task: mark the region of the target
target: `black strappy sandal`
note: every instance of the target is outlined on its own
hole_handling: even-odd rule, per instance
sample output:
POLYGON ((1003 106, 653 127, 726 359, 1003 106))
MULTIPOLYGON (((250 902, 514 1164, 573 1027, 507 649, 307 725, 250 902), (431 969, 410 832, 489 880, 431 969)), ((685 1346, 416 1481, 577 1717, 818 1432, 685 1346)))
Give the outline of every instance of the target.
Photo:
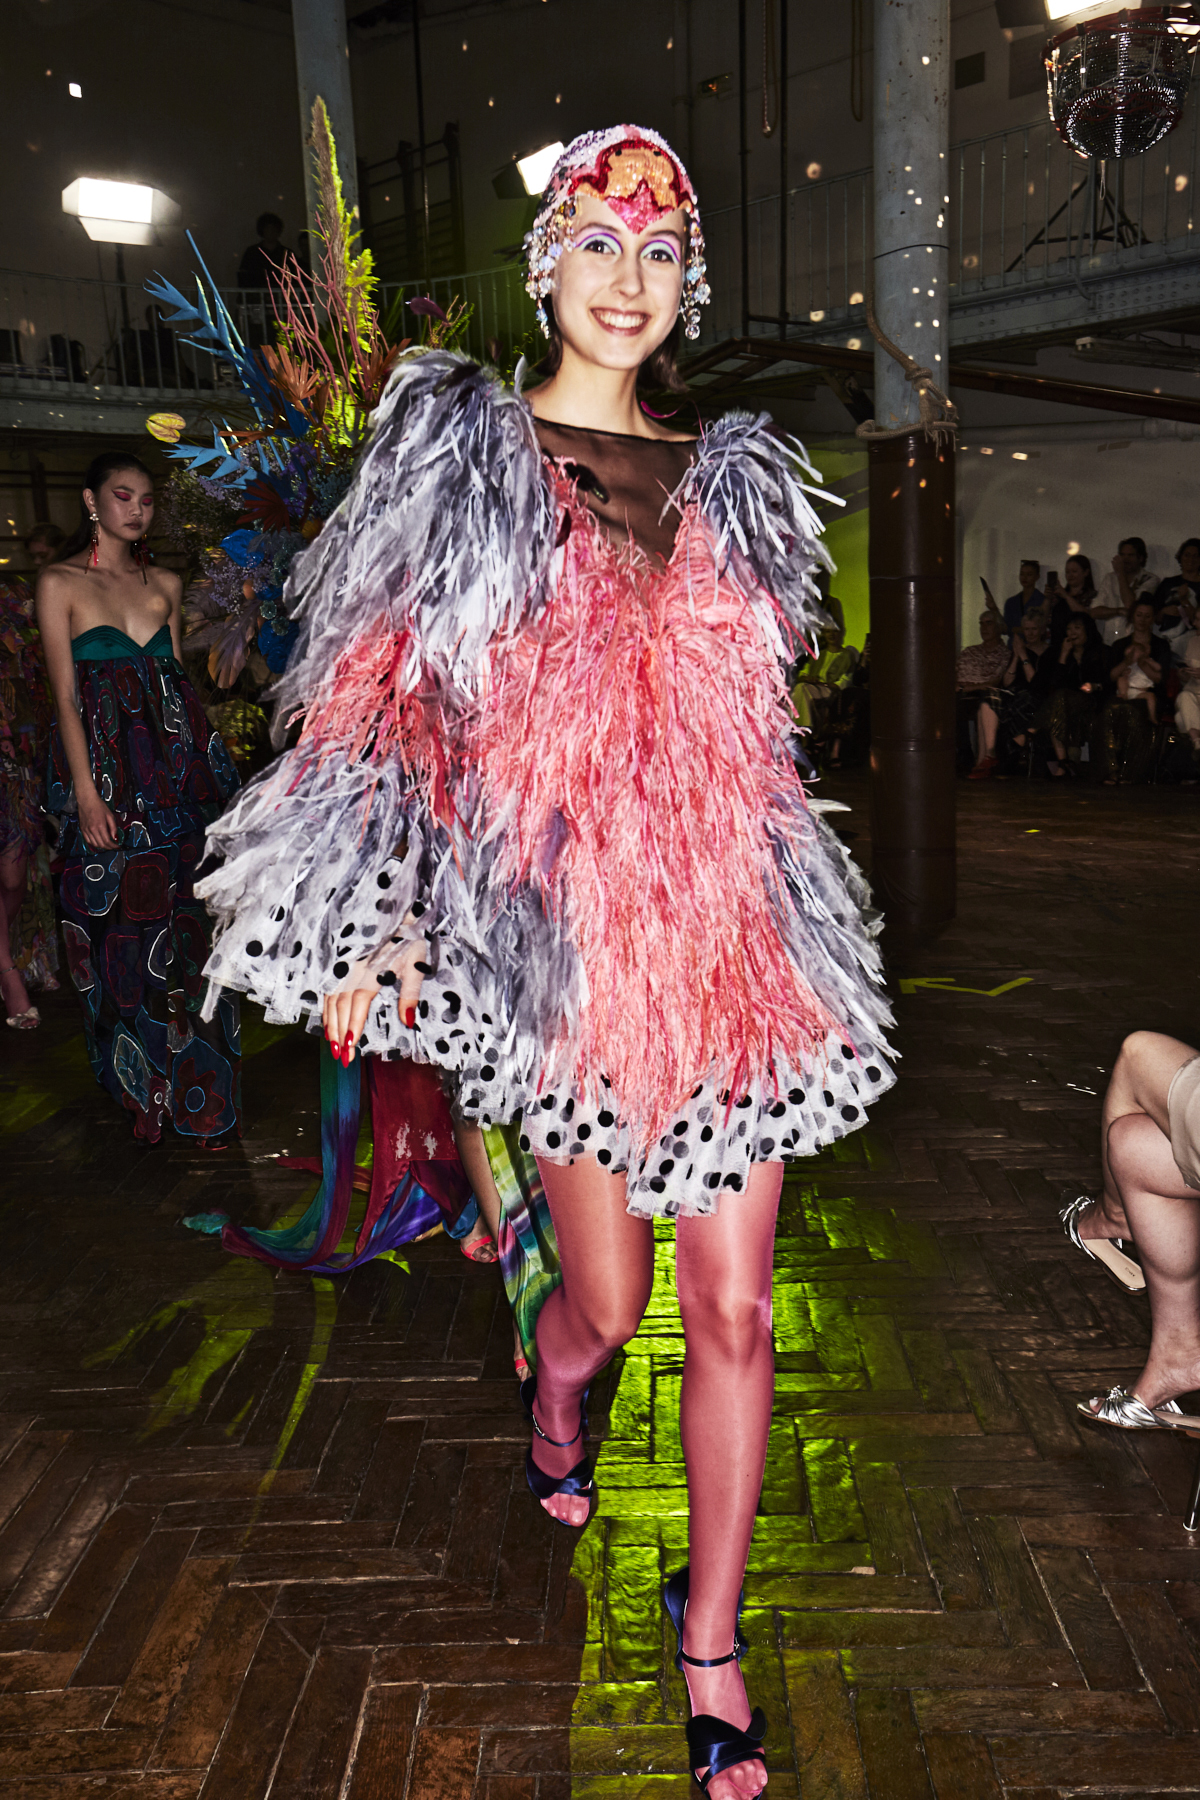
MULTIPOLYGON (((590 1522, 598 1495, 590 1460, 586 1455, 562 1478, 555 1480, 534 1463, 531 1446, 526 1457, 526 1473, 528 1486, 540 1502, 562 1495, 586 1497, 589 1503, 588 1517, 578 1526, 549 1514, 553 1522, 571 1530, 581 1530, 590 1522)), ((587 1396, 586 1390, 581 1401, 581 1421, 579 1429, 570 1440, 550 1440, 538 1423, 533 1410, 536 1394, 536 1376, 532 1376, 521 1384, 521 1398, 537 1436, 553 1447, 565 1448, 587 1436, 586 1404, 587 1396)))
MULTIPOLYGON (((685 1726, 692 1779, 705 1792, 714 1777, 741 1762, 760 1760, 765 1768, 765 1755, 761 1747, 768 1727, 762 1709, 754 1707, 748 1728, 744 1731, 713 1715, 703 1714, 693 1716, 685 1726), (703 1778, 695 1772, 706 1765, 703 1778)), ((740 1630, 741 1595, 739 1604, 733 1651, 714 1660, 689 1657, 683 1650, 683 1626, 689 1586, 689 1568, 685 1567, 668 1579, 663 1591, 663 1603, 677 1633, 678 1645, 674 1660, 676 1668, 682 1672, 685 1666, 711 1668, 742 1660, 750 1646, 740 1630)))

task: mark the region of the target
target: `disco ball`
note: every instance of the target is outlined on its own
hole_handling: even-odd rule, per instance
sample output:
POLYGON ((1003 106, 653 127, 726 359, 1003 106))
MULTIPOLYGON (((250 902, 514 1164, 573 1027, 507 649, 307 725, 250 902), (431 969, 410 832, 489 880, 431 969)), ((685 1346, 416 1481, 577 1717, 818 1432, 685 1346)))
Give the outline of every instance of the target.
POLYGON ((1117 12, 1076 24, 1049 41, 1045 52, 1051 118, 1061 138, 1081 156, 1118 159, 1143 153, 1174 129, 1181 119, 1188 90, 1197 27, 1190 3, 1117 12))

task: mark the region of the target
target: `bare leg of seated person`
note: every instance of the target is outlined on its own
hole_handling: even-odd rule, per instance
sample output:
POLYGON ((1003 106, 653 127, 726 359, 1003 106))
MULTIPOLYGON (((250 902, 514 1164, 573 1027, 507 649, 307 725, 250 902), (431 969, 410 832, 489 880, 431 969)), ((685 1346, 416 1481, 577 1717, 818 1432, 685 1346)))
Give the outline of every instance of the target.
POLYGON ((1167 1099, 1172 1080, 1179 1068, 1197 1054, 1195 1047, 1162 1034, 1142 1031, 1131 1033, 1123 1043, 1104 1098, 1101 1134, 1103 1189, 1096 1202, 1079 1216, 1077 1229, 1082 1239, 1136 1239, 1110 1165, 1110 1138, 1114 1122, 1131 1115, 1149 1117, 1169 1142, 1167 1099))
MULTIPOLYGON (((1156 1120, 1145 1110, 1126 1112, 1114 1120, 1108 1132, 1108 1166, 1144 1268, 1152 1315, 1152 1339, 1147 1363, 1130 1392, 1150 1410, 1200 1389, 1200 1194, 1186 1185, 1172 1154, 1170 1138, 1156 1120)), ((1099 1397, 1088 1404, 1095 1414, 1104 1403, 1099 1397)))

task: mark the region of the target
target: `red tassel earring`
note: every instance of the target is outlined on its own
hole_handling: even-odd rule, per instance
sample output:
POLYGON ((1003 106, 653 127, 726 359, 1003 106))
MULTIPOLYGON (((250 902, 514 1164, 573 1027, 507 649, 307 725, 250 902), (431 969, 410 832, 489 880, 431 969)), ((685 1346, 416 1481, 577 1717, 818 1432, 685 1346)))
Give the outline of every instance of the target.
POLYGON ((90 563, 92 567, 98 567, 99 559, 100 524, 97 512, 93 511, 90 515, 91 523, 91 550, 90 563))
POLYGON ((147 567, 150 560, 150 554, 144 538, 136 541, 133 547, 133 555, 141 571, 144 586, 148 584, 147 567))

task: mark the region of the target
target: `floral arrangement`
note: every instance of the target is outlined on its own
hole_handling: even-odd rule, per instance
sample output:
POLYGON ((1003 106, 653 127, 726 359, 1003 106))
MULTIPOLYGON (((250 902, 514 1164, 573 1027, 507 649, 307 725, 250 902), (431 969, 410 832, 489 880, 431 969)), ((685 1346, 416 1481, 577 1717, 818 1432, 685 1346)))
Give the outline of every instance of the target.
POLYGON ((232 688, 248 661, 261 679, 284 671, 297 630, 283 607, 284 584, 292 559, 314 539, 347 490, 375 408, 398 358, 455 343, 468 326, 469 310, 457 302, 446 312, 426 298, 407 302, 419 321, 419 337, 394 341, 394 319, 380 317, 373 261, 345 204, 325 102, 318 98, 312 111, 312 150, 320 187, 318 265, 310 278, 289 258, 280 269, 273 345, 246 347, 201 256, 194 302, 159 276, 146 283, 186 342, 228 364, 243 392, 242 418, 223 417, 213 427, 212 446, 179 442, 185 422, 178 414, 155 414, 147 426, 186 467, 173 474, 164 503, 161 529, 188 554, 194 571, 185 608, 188 646, 208 650, 208 674, 219 688, 232 688))

